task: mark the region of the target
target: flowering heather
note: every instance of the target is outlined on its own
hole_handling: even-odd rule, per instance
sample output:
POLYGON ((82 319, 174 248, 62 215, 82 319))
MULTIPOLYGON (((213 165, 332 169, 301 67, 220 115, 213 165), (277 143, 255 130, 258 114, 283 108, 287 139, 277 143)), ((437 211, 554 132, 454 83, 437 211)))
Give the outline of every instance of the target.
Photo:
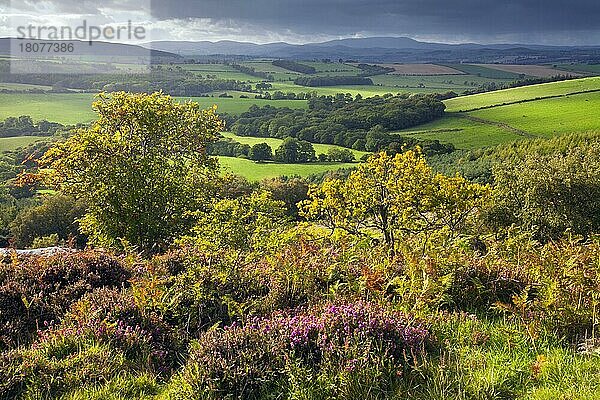
POLYGON ((253 318, 241 327, 235 323, 221 330, 212 330, 203 335, 191 351, 191 361, 181 377, 184 395, 204 391, 214 396, 233 396, 237 398, 252 398, 288 381, 290 370, 300 364, 316 373, 328 369, 344 374, 378 373, 381 369, 396 371, 393 376, 400 377, 407 361, 422 353, 429 334, 421 324, 403 313, 387 309, 377 304, 363 301, 353 303, 331 304, 298 310, 294 313, 278 313, 269 318, 253 318))
POLYGON ((327 305, 321 309, 315 309, 292 316, 280 314, 269 320, 258 321, 251 325, 268 333, 273 329, 283 333, 289 340, 290 349, 300 354, 305 354, 309 352, 316 352, 316 356, 346 348, 354 341, 370 342, 375 341, 379 343, 383 351, 397 360, 406 355, 420 350, 427 339, 428 333, 420 324, 410 320, 405 314, 387 309, 376 304, 367 302, 358 302, 337 305, 331 304, 327 305))

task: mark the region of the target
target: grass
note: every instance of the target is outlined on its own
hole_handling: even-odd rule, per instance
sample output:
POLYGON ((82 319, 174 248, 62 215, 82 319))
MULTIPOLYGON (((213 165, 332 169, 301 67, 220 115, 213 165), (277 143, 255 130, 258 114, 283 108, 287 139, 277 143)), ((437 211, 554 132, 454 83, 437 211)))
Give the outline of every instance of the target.
MULTIPOLYGON (((87 93, 65 94, 35 94, 13 93, 0 93, 0 120, 15 116, 30 115, 35 121, 44 119, 54 122, 65 124, 87 123, 93 121, 96 115, 93 111, 91 106, 95 94, 87 93)), ((208 97, 183 97, 177 98, 181 101, 191 100, 199 103, 204 109, 216 104, 219 112, 237 114, 247 111, 254 104, 261 106, 269 104, 276 107, 307 108, 307 102, 300 100, 263 100, 251 98, 247 99, 208 97)))
POLYGON ((531 99, 531 101, 472 111, 460 115, 450 112, 442 119, 406 130, 398 133, 424 139, 430 139, 453 144, 458 148, 470 149, 497 145, 506 142, 522 139, 529 136, 548 137, 556 135, 600 130, 600 124, 595 117, 595 110, 600 109, 600 92, 587 93, 535 100, 536 98, 551 95, 560 95, 574 91, 600 88, 600 77, 582 79, 531 86, 451 99, 446 101, 449 110, 481 107, 513 101, 531 99), (475 121, 463 117, 473 117, 485 121, 475 121), (514 129, 524 131, 520 135, 514 129))
POLYGON ((218 106, 217 111, 218 112, 233 114, 240 114, 247 111, 254 104, 261 106, 270 105, 276 107, 286 107, 294 109, 304 109, 308 107, 308 103, 303 100, 268 100, 249 98, 250 99, 207 97, 178 97, 177 99, 181 101, 191 100, 200 104, 201 108, 208 108, 215 104, 218 106))
POLYGON ((65 124, 72 124, 89 122, 94 119, 95 114, 92 110, 91 105, 94 95, 90 94, 40 94, 0 93, 0 120, 13 116, 29 115, 35 120, 40 120, 44 119, 54 122, 65 124))
POLYGON ((20 91, 33 89, 46 90, 51 90, 52 88, 51 86, 35 85, 29 84, 11 83, 7 83, 1 82, 0 85, 0 90, 9 90, 13 91, 18 90, 20 91))
POLYGON ((458 149, 471 149, 490 146, 494 146, 506 142, 525 138, 513 132, 499 127, 469 120, 456 115, 449 114, 446 116, 436 121, 403 131, 397 133, 401 135, 413 137, 426 140, 438 140, 441 142, 454 144, 458 149))
POLYGON ((284 175, 289 176, 297 175, 300 176, 307 176, 313 174, 317 174, 342 168, 351 168, 356 166, 356 163, 318 163, 296 164, 264 163, 257 163, 246 159, 231 157, 218 157, 221 165, 226 171, 243 176, 251 181, 258 181, 266 178, 270 178, 284 175))
POLYGON ((50 139, 48 137, 40 136, 21 136, 17 137, 12 137, 0 138, 0 154, 8 151, 12 151, 25 146, 29 145, 38 141, 46 140, 50 139))
MULTIPOLYGON (((334 86, 330 87, 305 87, 285 82, 272 82, 273 88, 267 91, 272 93, 277 90, 281 91, 285 93, 289 92, 298 93, 310 93, 315 92, 321 95, 334 95, 340 93, 349 93, 355 96, 359 94, 364 97, 370 97, 390 93, 395 94, 408 91, 408 90, 401 88, 389 86, 365 85, 334 86)), ((417 92, 417 90, 409 90, 412 92, 417 92)), ((425 88, 423 91, 427 91, 425 88)))
POLYGON ((535 99, 540 97, 553 96, 558 96, 576 92, 600 89, 600 77, 587 78, 542 84, 509 89, 467 96, 458 97, 444 101, 447 107, 447 111, 467 111, 512 102, 535 99))
POLYGON ((563 71, 580 73, 594 75, 600 75, 600 64, 557 64, 556 68, 563 71))
MULTIPOLYGON (((251 146, 258 143, 266 143, 274 150, 278 148, 284 140, 273 138, 249 137, 242 136, 238 136, 230 132, 225 132, 221 134, 225 137, 232 139, 238 142, 243 144, 247 144, 251 146)), ((334 148, 343 148, 338 146, 333 145, 321 144, 314 143, 313 146, 315 150, 316 154, 327 153, 329 149, 334 148)), ((355 155, 357 160, 369 153, 365 152, 351 149, 355 155)))
POLYGON ((520 75, 515 73, 494 69, 479 65, 467 64, 443 64, 449 67, 456 69, 468 74, 485 78, 507 80, 515 80, 520 79, 520 75))
POLYGON ((600 123, 596 117, 595 110, 600 110, 600 92, 582 94, 511 105, 476 111, 468 114, 472 116, 488 120, 499 121, 537 136, 550 136, 561 134, 600 130, 600 123))

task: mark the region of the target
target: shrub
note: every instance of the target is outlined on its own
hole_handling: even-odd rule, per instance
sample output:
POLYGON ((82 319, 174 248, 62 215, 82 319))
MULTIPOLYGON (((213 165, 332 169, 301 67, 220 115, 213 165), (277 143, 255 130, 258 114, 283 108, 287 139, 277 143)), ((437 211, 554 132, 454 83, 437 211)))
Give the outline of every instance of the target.
MULTIPOLYGON (((84 205, 67 196, 59 195, 53 195, 45 198, 42 204, 38 206, 24 209, 17 215, 15 219, 10 225, 10 231, 14 245, 21 248, 32 246, 36 239, 56 235, 57 241, 66 241, 73 239, 73 243, 81 247, 85 245, 86 239, 79 232, 79 228, 76 220, 84 215, 85 209, 84 205)), ((40 244, 39 239, 35 244, 40 244)))
POLYGON ((79 299, 86 293, 96 288, 109 287, 119 287, 126 284, 131 274, 119 258, 99 252, 86 251, 52 256, 14 256, 10 259, 5 259, 0 265, 0 347, 13 347, 28 343, 38 328, 42 329, 44 321, 59 321, 68 310, 71 304, 79 299))
POLYGON ((396 373, 383 375, 392 381, 402 375, 410 360, 423 353, 428 336, 427 330, 419 323, 411 320, 410 316, 384 308, 373 303, 358 302, 342 304, 329 304, 291 313, 278 313, 269 318, 259 318, 251 320, 243 326, 234 325, 208 332, 194 345, 189 362, 180 378, 181 385, 178 395, 183 397, 190 396, 197 398, 268 398, 273 389, 284 390, 291 377, 290 373, 300 365, 316 374, 325 374, 331 377, 341 373, 349 376, 362 373, 363 369, 392 371, 396 373))

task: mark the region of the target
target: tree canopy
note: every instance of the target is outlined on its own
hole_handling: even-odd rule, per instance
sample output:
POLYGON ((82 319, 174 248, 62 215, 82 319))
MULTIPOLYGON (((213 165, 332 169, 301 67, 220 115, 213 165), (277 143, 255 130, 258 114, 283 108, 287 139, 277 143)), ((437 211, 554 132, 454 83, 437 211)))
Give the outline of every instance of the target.
POLYGON ((83 231, 97 244, 116 246, 122 241, 147 251, 164 245, 193 225, 189 213, 201 207, 208 195, 209 183, 216 173, 216 163, 206 155, 206 145, 213 141, 223 126, 213 109, 201 110, 197 103, 178 103, 168 96, 157 93, 150 95, 119 92, 110 95, 100 94, 93 106, 98 114, 97 120, 88 128, 80 130, 74 135, 50 149, 42 159, 42 166, 46 168, 46 176, 61 192, 85 199, 88 209, 80 224, 83 231))

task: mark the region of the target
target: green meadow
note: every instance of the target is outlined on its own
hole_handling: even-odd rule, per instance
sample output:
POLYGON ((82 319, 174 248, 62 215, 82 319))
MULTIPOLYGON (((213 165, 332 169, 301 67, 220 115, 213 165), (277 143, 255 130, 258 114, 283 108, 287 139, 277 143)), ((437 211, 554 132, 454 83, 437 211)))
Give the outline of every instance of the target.
POLYGON ((474 117, 501 122, 536 136, 545 137, 561 134, 600 130, 600 122, 597 117, 597 113, 600 108, 600 92, 581 94, 535 101, 526 103, 510 105, 477 111, 468 114, 474 117))
POLYGON ((48 137, 38 136, 20 136, 18 137, 10 137, 0 138, 0 153, 2 153, 15 150, 19 148, 24 147, 36 142, 44 140, 48 140, 48 137))
POLYGON ((267 178, 271 178, 279 176, 307 176, 335 170, 342 168, 352 168, 358 164, 352 163, 318 163, 296 164, 283 164, 271 162, 259 163, 246 159, 231 157, 218 157, 221 165, 224 170, 244 177, 251 181, 258 181, 267 178))
POLYGON ((436 121, 403 131, 398 132, 399 135, 413 137, 426 140, 438 140, 444 143, 451 143, 460 149, 468 149, 498 145, 505 142, 523 139, 524 137, 517 134, 512 131, 493 125, 473 121, 454 114, 449 113, 448 115, 436 121))
POLYGON ((480 108, 527 100, 531 100, 542 97, 555 96, 560 96, 572 93, 594 90, 600 90, 600 77, 587 78, 520 87, 503 90, 453 98, 445 101, 447 108, 446 110, 450 112, 459 111, 468 111, 480 108))
POLYGON ((600 108, 600 91, 569 95, 569 93, 594 90, 600 90, 600 77, 594 77, 511 89, 455 98, 446 100, 447 110, 446 117, 431 123, 412 128, 398 133, 424 139, 430 139, 453 144, 458 148, 467 149, 497 145, 505 142, 532 137, 548 137, 556 135, 600 130, 600 124, 594 116, 600 108), (457 110, 475 110, 458 113, 457 110), (550 96, 560 97, 543 98, 550 96), (506 105, 502 103, 515 103, 506 105))
MULTIPOLYGON (((72 93, 66 94, 48 93, 42 94, 8 93, 0 93, 0 120, 13 116, 30 115, 35 121, 44 119, 54 122, 65 124, 88 123, 96 117, 91 105, 94 99, 94 94, 88 93, 72 93)), ((254 104, 261 106, 269 104, 276 107, 307 108, 307 102, 302 100, 264 100, 251 98, 247 99, 233 98, 203 97, 179 97, 179 101, 194 101, 199 103, 204 109, 217 104, 218 112, 236 114, 244 113, 254 104)))
MULTIPOLYGON (((252 146, 258 143, 266 143, 274 150, 278 148, 284 140, 273 138, 250 137, 244 136, 238 136, 230 132, 225 132, 221 134, 227 138, 229 138, 243 144, 247 144, 252 146)), ((334 145, 320 144, 314 143, 313 146, 317 155, 322 153, 326 153, 332 148, 342 148, 334 145)), ((352 150, 357 160, 366 154, 368 154, 367 152, 352 150)))

